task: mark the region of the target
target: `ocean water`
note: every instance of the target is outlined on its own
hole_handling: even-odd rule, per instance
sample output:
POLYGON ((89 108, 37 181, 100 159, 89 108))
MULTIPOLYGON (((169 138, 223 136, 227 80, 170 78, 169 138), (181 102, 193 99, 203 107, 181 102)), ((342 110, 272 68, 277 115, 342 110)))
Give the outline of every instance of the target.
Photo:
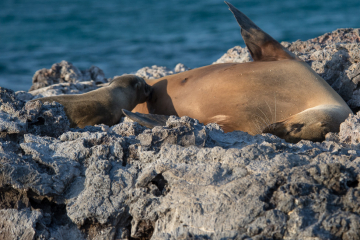
MULTIPOLYGON (((107 77, 134 72, 142 67, 155 65, 173 68, 180 62, 191 68, 194 68, 210 64, 219 58, 230 48, 236 45, 244 46, 240 33, 240 29, 226 4, 220 0, 107 0, 0 0, 0 86, 16 90, 28 90, 32 83, 32 77, 36 70, 43 68, 50 68, 52 64, 65 59, 81 69, 86 69, 94 65, 102 68, 107 77)), ((228 0, 236 7, 247 15, 261 28, 279 41, 306 40, 340 28, 360 28, 360 0, 289 0, 285 1, 275 0, 228 0)))

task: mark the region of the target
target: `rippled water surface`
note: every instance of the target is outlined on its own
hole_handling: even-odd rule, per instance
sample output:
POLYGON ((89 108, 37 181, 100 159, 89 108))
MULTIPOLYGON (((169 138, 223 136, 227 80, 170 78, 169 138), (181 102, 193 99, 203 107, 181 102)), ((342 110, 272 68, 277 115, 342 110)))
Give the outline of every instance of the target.
MULTIPOLYGON (((124 0, 45 0, 0 0, 0 86, 18 90, 28 90, 31 85, 32 77, 36 70, 43 68, 50 68, 53 63, 67 60, 81 69, 87 69, 93 64, 104 70, 106 77, 133 72, 144 66, 160 65, 172 68, 180 62, 192 68, 210 64, 215 61, 230 48, 236 45, 244 45, 238 26, 227 6, 220 0, 169 0, 165 1, 141 0, 132 1, 124 0)), ((307 40, 339 28, 360 27, 360 0, 354 0, 299 0, 295 1, 263 0, 229 1, 247 15, 259 26, 279 41, 307 40)))

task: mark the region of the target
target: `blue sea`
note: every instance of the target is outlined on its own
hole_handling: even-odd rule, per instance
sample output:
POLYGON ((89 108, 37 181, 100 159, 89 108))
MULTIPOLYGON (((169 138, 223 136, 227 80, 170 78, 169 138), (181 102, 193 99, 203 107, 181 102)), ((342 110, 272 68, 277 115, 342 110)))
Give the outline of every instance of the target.
MULTIPOLYGON (((226 4, 220 0, 69 0, 0 0, 0 86, 16 90, 28 90, 32 84, 32 77, 37 69, 48 68, 54 63, 66 60, 81 69, 87 69, 93 65, 100 67, 105 73, 106 77, 134 72, 142 67, 156 65, 172 68, 180 62, 191 68, 194 68, 210 64, 222 56, 228 49, 237 45, 244 46, 240 33, 240 29, 226 4)), ((360 0, 286 0, 229 0, 232 4, 249 17, 261 28, 279 41, 306 40, 340 28, 360 28, 360 0)))

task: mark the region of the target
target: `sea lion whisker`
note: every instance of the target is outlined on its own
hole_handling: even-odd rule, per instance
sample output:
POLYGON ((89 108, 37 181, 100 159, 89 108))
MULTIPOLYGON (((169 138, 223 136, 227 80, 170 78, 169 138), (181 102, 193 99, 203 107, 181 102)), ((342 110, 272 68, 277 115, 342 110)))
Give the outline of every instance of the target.
POLYGON ((258 117, 254 114, 252 117, 252 121, 254 124, 258 129, 259 131, 261 129, 256 118, 258 117))
POLYGON ((254 124, 257 129, 256 134, 262 133, 261 132, 261 128, 257 122, 253 120, 254 124))
POLYGON ((276 93, 274 94, 275 102, 275 119, 274 124, 276 121, 276 93))
POLYGON ((268 107, 271 115, 272 117, 272 122, 275 122, 273 121, 274 119, 271 108, 270 107, 266 100, 264 100, 268 107))
POLYGON ((255 134, 261 134, 262 132, 260 125, 259 125, 257 121, 256 123, 254 118, 253 120, 252 120, 254 124, 257 129, 257 133, 255 134))
POLYGON ((262 132, 268 125, 265 119, 257 114, 253 115, 255 116, 255 121, 256 119, 259 125, 259 130, 261 134, 262 132))
POLYGON ((267 121, 264 120, 266 126, 270 125, 271 123, 269 119, 263 111, 258 107, 257 107, 260 112, 265 116, 266 120, 267 121))

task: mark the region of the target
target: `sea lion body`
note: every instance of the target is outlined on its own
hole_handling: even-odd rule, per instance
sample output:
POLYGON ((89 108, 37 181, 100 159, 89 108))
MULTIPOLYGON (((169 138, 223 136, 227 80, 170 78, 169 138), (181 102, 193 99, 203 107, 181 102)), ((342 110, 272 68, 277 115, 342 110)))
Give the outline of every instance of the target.
POLYGON ((103 124, 110 126, 119 123, 121 117, 123 116, 122 109, 132 110, 138 103, 141 103, 146 101, 150 94, 151 88, 143 79, 134 75, 125 75, 123 76, 117 77, 110 82, 109 85, 83 94, 74 94, 46 97, 33 100, 34 101, 39 100, 42 102, 57 102, 63 105, 67 116, 70 122, 70 127, 78 127, 82 128, 88 125, 103 124))
POLYGON ((270 124, 287 118, 307 109, 321 105, 340 105, 350 110, 338 94, 304 62, 293 60, 280 61, 214 64, 154 80, 146 80, 153 88, 153 97, 143 104, 138 105, 133 111, 156 114, 187 116, 194 118, 205 124, 215 121, 221 125, 225 131, 241 130, 254 134, 259 133, 256 119, 261 118, 264 123, 270 124))
MULTIPOLYGON (((225 132, 236 130, 244 131, 253 135, 261 133, 272 133, 290 142, 296 142, 302 139, 317 141, 323 140, 326 133, 339 131, 339 126, 352 112, 342 98, 315 72, 305 63, 264 32, 242 13, 235 8, 231 4, 227 3, 241 27, 241 33, 255 62, 214 64, 154 80, 145 81, 154 88, 152 95, 146 103, 140 104, 134 108, 133 112, 167 115, 188 116, 194 118, 205 124, 213 122, 218 123, 225 132)), ((142 115, 140 121, 146 121, 142 115)))
POLYGON ((225 132, 239 130, 247 132, 253 135, 263 132, 266 128, 279 121, 291 118, 303 111, 320 106, 337 107, 341 108, 340 123, 352 112, 338 94, 319 76, 305 63, 297 60, 282 60, 280 61, 272 61, 241 63, 228 63, 211 65, 154 80, 146 80, 148 84, 152 86, 153 90, 152 96, 146 103, 140 104, 132 110, 135 112, 168 115, 187 116, 194 118, 205 124, 215 122, 219 124, 225 132))

